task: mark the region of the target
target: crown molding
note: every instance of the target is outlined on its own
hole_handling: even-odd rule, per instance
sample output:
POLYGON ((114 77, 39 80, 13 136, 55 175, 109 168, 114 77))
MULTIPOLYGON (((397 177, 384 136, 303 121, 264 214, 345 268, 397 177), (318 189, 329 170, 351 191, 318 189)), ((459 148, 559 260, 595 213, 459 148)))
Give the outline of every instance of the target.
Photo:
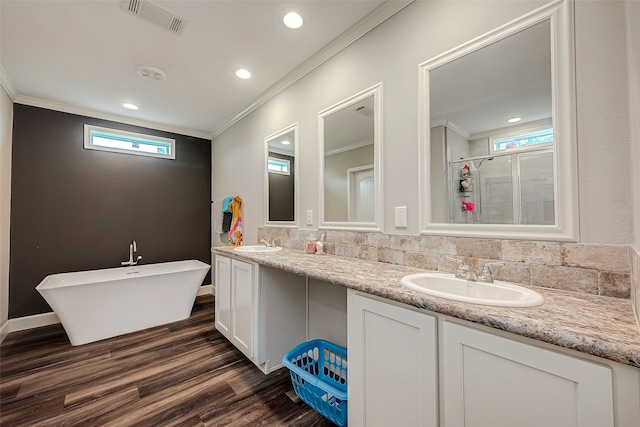
POLYGON ((360 141, 349 145, 325 152, 325 157, 338 154, 349 151, 368 146, 372 145, 373 147, 374 143, 373 139, 366 140, 360 141))
POLYGON ((471 135, 465 130, 461 127, 449 120, 447 120, 445 124, 446 127, 449 128, 457 133, 464 138, 464 139, 469 140, 471 135))
POLYGON ((106 120, 127 124, 183 135, 206 139, 211 139, 211 134, 208 132, 199 131, 191 129, 173 126, 169 126, 159 123, 150 121, 135 119, 128 117, 98 111, 86 108, 48 100, 20 95, 14 99, 14 103, 43 108, 68 113, 106 120))
POLYGON ((8 75, 0 63, 0 85, 5 91, 10 98, 14 101, 17 97, 17 93, 8 75))
POLYGON ((133 125, 189 136, 206 139, 213 139, 302 78, 376 27, 407 6, 415 0, 387 0, 372 12, 319 51, 264 92, 250 105, 226 120, 212 132, 208 132, 179 127, 169 126, 155 122, 133 119, 128 117, 112 114, 64 103, 21 95, 16 91, 4 69, 0 63, 0 84, 7 93, 14 103, 38 107, 133 125))
POLYGON ((430 129, 435 127, 440 126, 446 127, 451 129, 467 140, 470 140, 471 135, 461 127, 457 126, 456 124, 449 120, 443 119, 438 119, 430 121, 430 129))
POLYGON ((376 27, 407 6, 415 0, 387 0, 380 6, 311 57, 264 92, 250 105, 223 122, 219 127, 215 129, 211 138, 215 138, 232 126, 302 78, 376 27))

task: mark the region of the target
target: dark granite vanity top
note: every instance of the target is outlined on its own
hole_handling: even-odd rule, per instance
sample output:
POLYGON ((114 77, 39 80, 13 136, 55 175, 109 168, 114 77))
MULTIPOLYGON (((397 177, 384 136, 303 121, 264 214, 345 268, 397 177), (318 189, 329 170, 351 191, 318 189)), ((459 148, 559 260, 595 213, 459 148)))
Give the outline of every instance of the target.
POLYGON ((329 255, 311 255, 300 251, 284 249, 280 251, 268 253, 237 253, 230 247, 216 247, 212 249, 215 253, 231 255, 247 261, 339 285, 380 297, 520 335, 636 367, 640 367, 640 333, 630 300, 554 290, 539 287, 525 286, 543 295, 545 302, 542 306, 527 308, 511 308, 477 305, 434 297, 414 291, 400 284, 400 280, 403 276, 427 271, 417 268, 329 255))

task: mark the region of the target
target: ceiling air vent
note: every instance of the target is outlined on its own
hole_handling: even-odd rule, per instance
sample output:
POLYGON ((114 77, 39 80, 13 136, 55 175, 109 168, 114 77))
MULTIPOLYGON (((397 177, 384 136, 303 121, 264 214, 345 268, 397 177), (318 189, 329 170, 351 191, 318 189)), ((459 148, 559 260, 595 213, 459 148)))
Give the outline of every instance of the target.
POLYGON ((141 1, 139 0, 124 0, 122 3, 122 8, 134 14, 138 14, 140 13, 141 5, 141 1))
POLYGON ((184 20, 175 16, 172 16, 169 25, 168 29, 179 34, 181 33, 185 24, 184 20))
POLYGON ((122 9, 130 13, 137 15, 165 28, 174 33, 181 34, 185 26, 187 21, 183 18, 149 1, 139 0, 123 0, 121 5, 122 9))

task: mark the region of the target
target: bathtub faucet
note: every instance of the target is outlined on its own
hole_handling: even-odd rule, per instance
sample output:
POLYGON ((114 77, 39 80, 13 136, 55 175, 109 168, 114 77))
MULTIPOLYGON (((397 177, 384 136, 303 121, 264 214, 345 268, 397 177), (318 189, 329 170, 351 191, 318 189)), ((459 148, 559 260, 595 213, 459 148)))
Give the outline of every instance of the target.
POLYGON ((137 250, 137 248, 135 240, 129 245, 129 260, 127 261, 121 262, 121 265, 124 266, 126 265, 131 266, 137 265, 138 261, 142 259, 142 256, 138 255, 136 259, 134 261, 134 254, 137 250))

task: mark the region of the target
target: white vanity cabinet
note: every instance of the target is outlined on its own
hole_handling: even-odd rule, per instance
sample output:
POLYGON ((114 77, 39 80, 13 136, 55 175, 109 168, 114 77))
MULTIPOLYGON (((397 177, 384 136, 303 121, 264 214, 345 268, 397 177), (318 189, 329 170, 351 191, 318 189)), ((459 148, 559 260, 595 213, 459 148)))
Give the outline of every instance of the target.
POLYGON ((291 349, 307 339, 307 293, 306 278, 233 258, 216 254, 215 259, 215 328, 232 343, 266 374, 282 367, 282 358, 291 349))
POLYGON ((226 257, 216 255, 214 263, 215 306, 215 325, 217 330, 223 335, 228 338, 230 333, 231 311, 231 259, 226 257))
MULTIPOLYGON (((444 320, 441 324, 441 342, 442 404, 441 425, 445 427, 472 427, 555 426, 614 427, 613 386, 612 371, 610 367, 566 355, 444 320)), ((633 424, 617 423, 621 426, 633 424)))
POLYGON ((409 308, 371 298, 350 290, 348 296, 348 397, 349 403, 348 424, 353 427, 360 426, 374 427, 403 426, 437 426, 437 359, 436 318, 409 308))
POLYGON ((640 370, 631 366, 584 354, 447 316, 349 290, 348 295, 348 362, 349 426, 377 426, 504 427, 548 427, 552 426, 595 427, 640 427, 640 370))
POLYGON ((226 337, 242 352, 251 359, 254 355, 255 312, 254 308, 256 295, 256 278, 257 266, 254 264, 217 255, 215 259, 215 285, 216 289, 215 302, 215 322, 217 330, 226 337))

